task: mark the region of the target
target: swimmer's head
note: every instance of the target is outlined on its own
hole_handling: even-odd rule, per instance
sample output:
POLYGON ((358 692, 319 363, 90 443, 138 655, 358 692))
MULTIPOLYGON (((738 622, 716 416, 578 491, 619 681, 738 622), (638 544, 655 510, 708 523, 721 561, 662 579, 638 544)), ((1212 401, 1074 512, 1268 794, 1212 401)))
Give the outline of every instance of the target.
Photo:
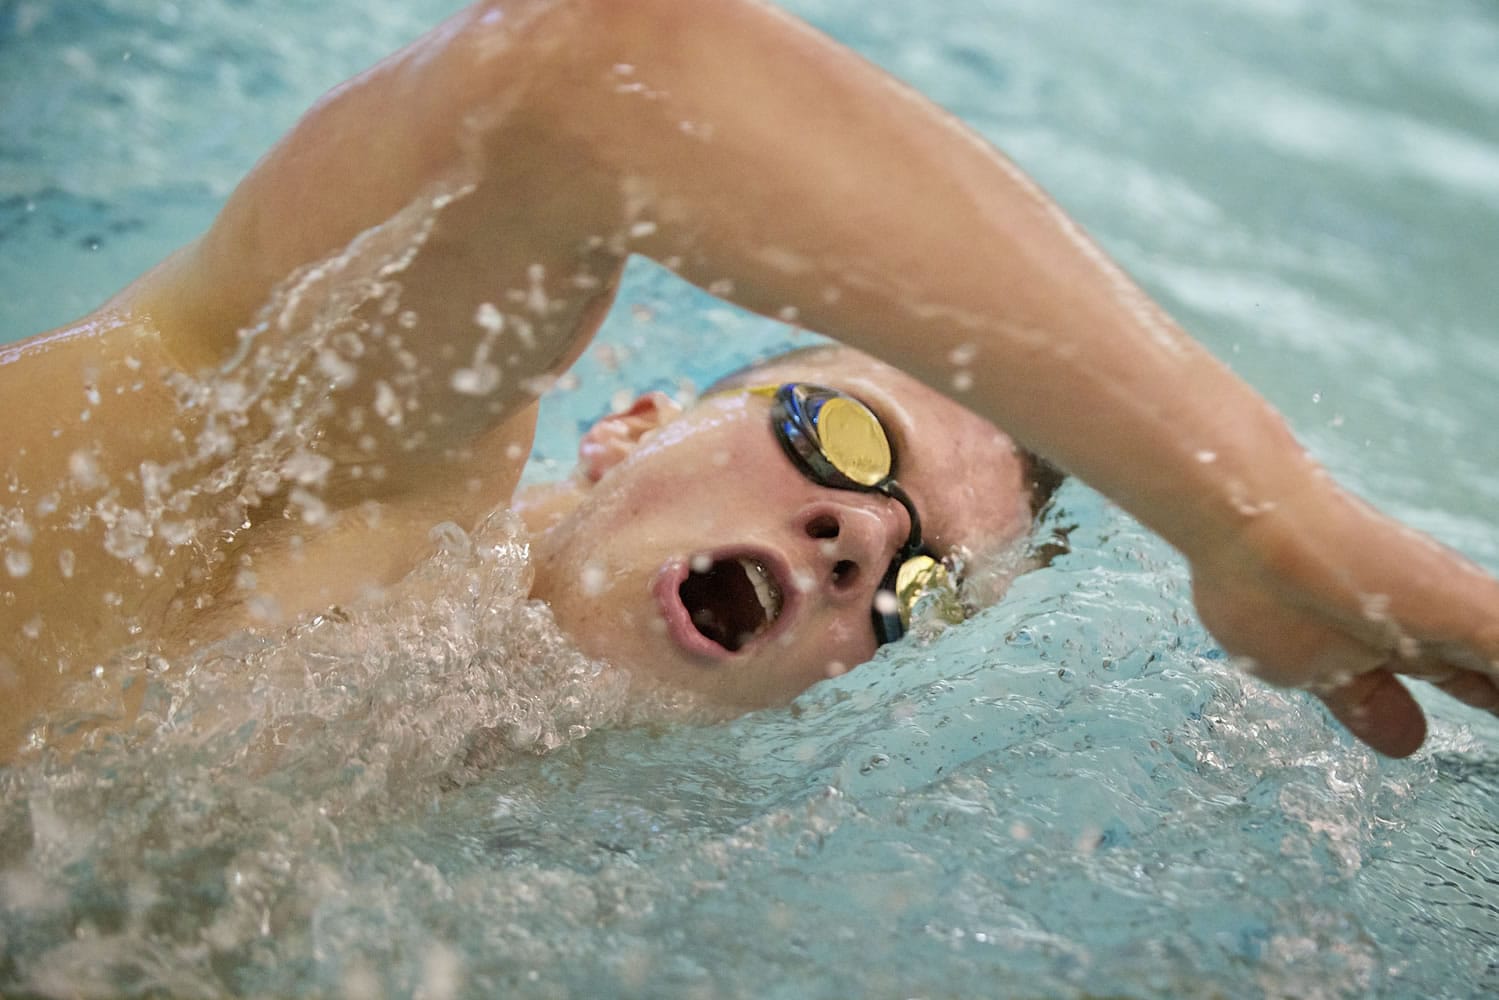
POLYGON ((642 396, 625 412, 602 418, 583 438, 578 476, 567 488, 518 497, 518 506, 537 532, 535 596, 551 603, 559 623, 586 652, 735 708, 785 703, 816 681, 845 672, 870 657, 879 644, 871 611, 891 563, 911 542, 910 508, 920 515, 922 542, 938 556, 992 551, 1027 536, 1035 506, 1056 483, 996 427, 909 376, 854 349, 828 346, 782 355, 725 378, 686 411, 661 394, 642 396), (812 383, 845 393, 872 411, 890 441, 896 476, 910 506, 881 491, 842 488, 794 463, 772 424, 773 398, 743 389, 790 382, 812 383))

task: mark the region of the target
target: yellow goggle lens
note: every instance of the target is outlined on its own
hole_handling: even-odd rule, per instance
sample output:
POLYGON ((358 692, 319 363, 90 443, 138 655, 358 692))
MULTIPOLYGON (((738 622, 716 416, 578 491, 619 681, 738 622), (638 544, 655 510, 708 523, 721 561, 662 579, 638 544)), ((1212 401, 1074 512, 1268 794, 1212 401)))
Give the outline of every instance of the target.
POLYGON ((835 397, 822 404, 815 421, 822 453, 838 471, 860 485, 872 487, 889 477, 892 464, 890 445, 876 418, 862 405, 850 399, 835 397))
POLYGON ((917 604, 924 598, 932 595, 937 616, 952 625, 964 621, 965 613, 946 566, 931 556, 917 555, 903 563, 896 575, 896 593, 902 622, 909 626, 911 616, 917 604))

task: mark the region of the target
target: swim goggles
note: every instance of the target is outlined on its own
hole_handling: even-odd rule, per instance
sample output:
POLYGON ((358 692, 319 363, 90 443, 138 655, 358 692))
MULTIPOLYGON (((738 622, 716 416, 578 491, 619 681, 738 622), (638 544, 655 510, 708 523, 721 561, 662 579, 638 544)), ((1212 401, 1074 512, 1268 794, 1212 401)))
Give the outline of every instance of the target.
POLYGON ((910 533, 879 584, 872 612, 875 635, 881 645, 899 640, 909 628, 913 610, 929 593, 937 595, 940 612, 949 621, 961 620, 962 612, 949 571, 922 539, 921 521, 913 501, 894 479, 894 458, 890 438, 876 414, 858 399, 833 388, 810 383, 795 382, 776 385, 762 385, 739 390, 772 401, 771 426, 782 448, 797 470, 814 483, 831 488, 883 494, 901 504, 909 515, 910 533))

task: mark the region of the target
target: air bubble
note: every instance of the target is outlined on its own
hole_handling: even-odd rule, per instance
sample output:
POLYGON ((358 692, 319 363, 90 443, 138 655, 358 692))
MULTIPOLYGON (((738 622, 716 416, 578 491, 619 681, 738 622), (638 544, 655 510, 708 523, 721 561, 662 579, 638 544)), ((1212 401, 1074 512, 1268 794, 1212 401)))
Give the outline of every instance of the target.
POLYGON ((709 555, 700 553, 693 556, 690 562, 690 567, 693 572, 701 574, 706 574, 711 568, 712 564, 712 560, 709 555))
POLYGON ((899 608, 898 596, 893 592, 883 588, 876 595, 874 602, 875 610, 884 615, 895 614, 899 608))

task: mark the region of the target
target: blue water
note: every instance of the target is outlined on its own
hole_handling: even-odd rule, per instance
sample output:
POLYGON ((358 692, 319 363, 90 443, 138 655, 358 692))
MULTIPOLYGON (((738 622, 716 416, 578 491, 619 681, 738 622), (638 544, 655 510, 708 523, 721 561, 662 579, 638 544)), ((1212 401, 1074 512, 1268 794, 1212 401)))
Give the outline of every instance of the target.
MULTIPOLYGON (((465 708, 433 698, 365 718, 306 711, 305 748, 268 769, 237 732, 6 770, 0 778, 0 993, 516 996, 1092 996, 1477 997, 1499 990, 1499 725, 1434 697, 1429 748, 1410 762, 1385 762, 1348 741, 1309 700, 1241 680, 1195 621, 1180 560, 1094 493, 1073 483, 1040 533, 1071 526, 1072 552, 1022 579, 1004 602, 928 644, 904 644, 784 710, 714 726, 611 727, 607 710, 508 739, 521 749, 455 778, 447 727, 462 730, 465 708)), ((805 0, 784 5, 906 78, 1013 154, 1184 324, 1274 401, 1338 477, 1380 505, 1499 572, 1499 297, 1492 279, 1499 238, 1499 14, 1486 0, 1190 2, 805 0)), ((81 314, 202 227, 241 173, 316 95, 457 7, 455 3, 5 2, 0 10, 0 338, 34 332, 81 314)), ((640 265, 594 353, 552 401, 533 476, 568 460, 572 430, 624 389, 696 383, 788 337, 640 265)), ((389 668, 440 691, 443 662, 402 651, 389 668)), ((498 698, 495 678, 468 673, 463 692, 498 698)), ((391 677, 363 663, 372 691, 395 692, 391 677)))

